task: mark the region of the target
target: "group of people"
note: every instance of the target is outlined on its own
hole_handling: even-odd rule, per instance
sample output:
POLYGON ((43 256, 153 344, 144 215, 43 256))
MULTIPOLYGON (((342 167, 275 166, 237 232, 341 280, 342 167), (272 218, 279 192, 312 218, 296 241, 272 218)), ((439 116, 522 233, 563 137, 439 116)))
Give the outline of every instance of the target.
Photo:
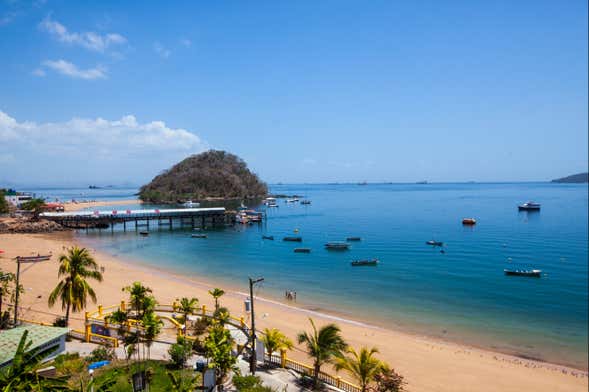
POLYGON ((296 291, 285 291, 285 298, 288 300, 292 300, 296 301, 296 295, 297 295, 296 291))

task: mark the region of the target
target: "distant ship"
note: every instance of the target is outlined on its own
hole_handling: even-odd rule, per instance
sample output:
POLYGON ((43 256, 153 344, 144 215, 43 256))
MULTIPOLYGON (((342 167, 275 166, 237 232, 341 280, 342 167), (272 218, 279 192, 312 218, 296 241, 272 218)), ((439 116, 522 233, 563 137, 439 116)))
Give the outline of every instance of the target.
POLYGON ((359 182, 358 185, 367 185, 367 182, 365 181, 361 182, 359 182))
POLYGON ((428 184, 428 181, 424 180, 423 181, 419 181, 415 183, 417 184, 428 184))

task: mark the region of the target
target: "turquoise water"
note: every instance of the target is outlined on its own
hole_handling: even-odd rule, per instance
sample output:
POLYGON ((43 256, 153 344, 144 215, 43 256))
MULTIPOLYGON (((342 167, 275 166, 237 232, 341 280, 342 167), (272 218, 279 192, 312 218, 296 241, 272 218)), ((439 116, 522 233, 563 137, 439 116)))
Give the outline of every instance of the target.
POLYGON ((358 319, 367 319, 379 324, 587 369, 588 293, 588 186, 541 183, 514 184, 487 184, 291 185, 271 186, 273 193, 305 194, 313 203, 309 206, 279 202, 280 208, 269 210, 267 222, 259 226, 231 228, 210 232, 207 239, 191 239, 188 230, 155 229, 149 237, 140 237, 133 231, 80 234, 95 246, 107 252, 180 272, 198 279, 212 278, 247 290, 247 276, 264 276, 265 282, 259 294, 280 299, 286 290, 297 290, 297 300, 308 308, 335 312, 358 319), (540 268, 546 273, 541 279, 505 277, 502 269, 510 267, 540 268), (346 252, 328 252, 323 247, 324 242, 344 239, 349 236, 363 237, 346 252), (382 261, 378 267, 351 268, 350 259, 376 257, 382 261), (517 212, 517 203, 532 200, 543 203, 540 213, 517 212), (291 235, 296 227, 303 238, 303 244, 282 242, 282 236, 291 235), (424 244, 431 239, 443 241, 445 253, 424 244), (462 227, 462 217, 476 217, 476 227, 462 227), (312 248, 312 254, 294 254, 292 249, 301 246, 312 248), (262 241, 261 234, 275 235, 276 241, 262 241))

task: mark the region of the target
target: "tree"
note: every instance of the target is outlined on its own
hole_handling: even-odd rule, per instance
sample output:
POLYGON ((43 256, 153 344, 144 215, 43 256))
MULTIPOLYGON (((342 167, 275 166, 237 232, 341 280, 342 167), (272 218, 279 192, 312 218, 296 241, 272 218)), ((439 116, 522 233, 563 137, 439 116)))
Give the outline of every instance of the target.
POLYGON ((399 374, 393 369, 389 368, 388 364, 383 364, 380 372, 375 375, 374 380, 376 382, 376 386, 373 389, 374 392, 403 392, 405 383, 404 377, 399 374))
POLYGON ((150 357, 150 349, 153 342, 159 333, 160 333, 163 326, 163 322, 160 318, 156 316, 155 312, 151 311, 144 314, 142 321, 143 329, 143 339, 148 350, 147 359, 151 358, 150 357))
POLYGON ((362 347, 359 353, 352 348, 348 348, 348 356, 342 356, 336 359, 335 366, 336 371, 345 370, 359 383, 362 389, 362 392, 366 392, 367 386, 373 381, 375 376, 382 371, 383 366, 382 362, 374 357, 374 354, 378 353, 378 350, 374 347, 369 350, 367 347, 362 347))
POLYGON ((135 310, 137 319, 142 319, 143 315, 147 311, 151 308, 155 307, 155 300, 152 295, 151 297, 152 289, 145 286, 140 282, 136 281, 130 286, 126 286, 121 290, 128 292, 130 296, 130 302, 133 309, 135 310))
POLYGON ((12 273, 3 273, 0 268, 0 329, 6 328, 9 320, 10 316, 8 311, 3 312, 3 303, 5 299, 10 299, 12 295, 13 290, 10 289, 11 284, 16 282, 16 276, 12 273))
POLYGON ((51 307, 60 299, 62 304, 62 309, 66 309, 66 326, 69 322, 70 307, 75 312, 82 310, 86 307, 88 296, 96 304, 96 295, 93 289, 89 284, 87 279, 93 279, 101 282, 103 277, 96 262, 87 249, 75 246, 68 249, 68 254, 61 255, 59 259, 60 264, 58 272, 59 277, 65 277, 55 288, 51 293, 48 299, 49 306, 51 307))
POLYGON ((186 333, 188 322, 188 315, 194 313, 198 305, 198 300, 197 298, 193 298, 189 299, 185 297, 183 297, 180 301, 180 309, 179 309, 182 313, 184 317, 184 333, 186 333))
POLYGON ((231 352, 234 342, 229 330, 225 329, 222 325, 215 323, 211 328, 207 337, 204 342, 206 356, 209 360, 209 368, 216 369, 216 385, 222 384, 227 374, 235 365, 237 361, 237 358, 233 356, 231 352))
POLYGON ((0 189, 0 213, 7 213, 9 212, 9 208, 7 200, 5 198, 5 191, 4 189, 0 189))
POLYGON ((281 350, 289 350, 293 348, 293 343, 291 339, 290 339, 279 330, 274 328, 270 329, 266 328, 264 331, 264 335, 262 338, 262 340, 269 356, 271 357, 272 353, 281 350))
POLYGON ((207 292, 214 298, 215 302, 215 309, 217 310, 219 307, 219 298, 225 294, 225 291, 219 288, 215 288, 207 292))
POLYGON ((51 354, 55 350, 47 351, 41 351, 39 347, 31 349, 32 340, 27 340, 29 330, 25 330, 20 340, 10 366, 5 368, 0 371, 0 390, 5 391, 46 391, 63 390, 67 388, 65 380, 59 378, 55 379, 48 379, 38 375, 37 371, 42 367, 44 359, 51 354))
POLYGON ((312 357, 314 361, 313 369, 313 386, 317 388, 320 369, 323 364, 334 362, 334 358, 341 355, 343 350, 347 349, 347 345, 343 338, 339 327, 335 324, 331 323, 321 327, 318 331, 313 320, 309 319, 313 329, 312 333, 302 332, 298 334, 298 344, 306 343, 308 355, 312 357))
POLYGON ((24 210, 31 211, 33 214, 33 219, 37 219, 40 213, 44 211, 45 205, 45 201, 42 199, 36 198, 28 201, 24 203, 19 207, 24 210))
POLYGON ((171 345, 168 351, 168 353, 173 364, 178 368, 183 368, 189 356, 192 352, 192 344, 187 340, 183 337, 178 336, 176 343, 171 345))
POLYGON ((183 377, 182 372, 175 376, 173 372, 168 371, 167 374, 169 378, 172 385, 172 391, 177 392, 193 392, 196 388, 200 386, 200 378, 198 374, 193 377, 191 376, 187 377, 183 377))

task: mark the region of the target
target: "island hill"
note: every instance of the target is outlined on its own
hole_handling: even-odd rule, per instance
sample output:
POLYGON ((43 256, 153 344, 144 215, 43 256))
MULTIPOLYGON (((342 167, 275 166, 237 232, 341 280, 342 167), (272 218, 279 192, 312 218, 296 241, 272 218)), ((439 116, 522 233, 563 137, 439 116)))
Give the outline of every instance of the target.
POLYGON ((145 202, 166 204, 192 200, 223 199, 257 199, 266 197, 268 193, 268 186, 247 168, 247 164, 240 158, 233 154, 224 151, 210 150, 199 154, 190 156, 154 178, 150 183, 141 187, 138 195, 141 200, 145 202))
POLYGON ((552 180, 551 182, 556 183, 588 183, 589 181, 589 173, 585 172, 586 173, 582 173, 576 174, 561 178, 552 180))

